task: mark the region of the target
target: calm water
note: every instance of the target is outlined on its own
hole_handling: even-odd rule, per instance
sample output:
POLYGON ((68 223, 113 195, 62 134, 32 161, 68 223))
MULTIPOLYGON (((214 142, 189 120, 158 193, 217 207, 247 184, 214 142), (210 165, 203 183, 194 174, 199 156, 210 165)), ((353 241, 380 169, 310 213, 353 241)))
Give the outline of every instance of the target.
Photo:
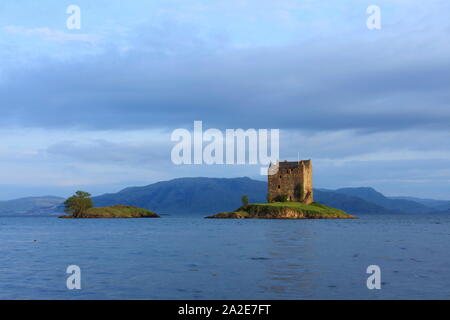
POLYGON ((211 220, 198 217, 164 217, 160 219, 113 219, 83 220, 61 219, 50 217, 0 217, 0 299, 335 299, 450 299, 450 215, 416 216, 394 216, 364 216, 356 220, 211 220), (373 264, 380 265, 382 272, 382 290, 368 290, 366 286, 366 267, 373 264), (65 269, 73 264, 80 266, 82 271, 82 290, 67 290, 65 269))

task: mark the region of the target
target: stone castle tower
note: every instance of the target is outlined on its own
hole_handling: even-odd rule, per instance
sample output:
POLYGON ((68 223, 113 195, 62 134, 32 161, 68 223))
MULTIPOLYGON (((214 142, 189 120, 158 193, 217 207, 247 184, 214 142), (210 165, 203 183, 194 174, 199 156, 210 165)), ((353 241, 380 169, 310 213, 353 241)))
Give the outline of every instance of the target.
POLYGON ((287 198, 287 201, 301 202, 307 204, 311 204, 313 200, 312 173, 312 160, 303 160, 301 161, 296 161, 290 162, 286 161, 278 163, 269 167, 268 184, 268 197, 270 202, 279 200, 283 197, 287 198))

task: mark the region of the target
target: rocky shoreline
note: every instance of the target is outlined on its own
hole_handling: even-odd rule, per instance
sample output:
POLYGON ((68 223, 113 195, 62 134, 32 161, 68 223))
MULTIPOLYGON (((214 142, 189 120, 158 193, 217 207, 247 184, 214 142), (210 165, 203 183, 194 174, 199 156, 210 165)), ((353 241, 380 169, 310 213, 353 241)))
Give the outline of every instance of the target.
POLYGON ((357 218, 341 210, 333 208, 317 203, 313 203, 309 205, 295 202, 276 202, 278 203, 256 204, 249 204, 231 212, 223 212, 207 217, 209 219, 352 219, 357 218))

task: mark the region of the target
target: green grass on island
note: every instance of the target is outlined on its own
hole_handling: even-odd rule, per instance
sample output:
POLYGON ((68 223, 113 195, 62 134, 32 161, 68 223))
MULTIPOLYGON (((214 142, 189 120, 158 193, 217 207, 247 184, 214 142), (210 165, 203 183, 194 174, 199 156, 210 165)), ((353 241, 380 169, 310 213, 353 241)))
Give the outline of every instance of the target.
POLYGON ((334 219, 341 218, 357 218, 343 211, 335 208, 329 207, 319 203, 306 204, 298 202, 273 202, 271 203, 266 203, 248 204, 232 212, 222 212, 206 218, 220 218, 251 219, 249 218, 258 219, 323 219, 330 218, 334 219))
POLYGON ((149 210, 132 206, 118 205, 108 207, 103 207, 89 208, 84 212, 76 216, 70 215, 61 216, 60 218, 157 218, 160 216, 155 213, 149 210))

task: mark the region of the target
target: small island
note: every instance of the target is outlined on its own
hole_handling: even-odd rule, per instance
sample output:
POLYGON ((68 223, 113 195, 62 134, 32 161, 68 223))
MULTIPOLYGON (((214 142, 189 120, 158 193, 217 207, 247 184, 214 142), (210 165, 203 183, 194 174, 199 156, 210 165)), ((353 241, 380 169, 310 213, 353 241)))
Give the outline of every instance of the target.
POLYGON ((344 211, 318 203, 313 201, 312 170, 312 160, 290 161, 279 162, 270 166, 268 170, 268 186, 267 203, 262 203, 250 204, 247 195, 242 197, 242 206, 233 212, 222 212, 205 218, 240 219, 347 219, 356 217, 346 213, 344 211))
POLYGON ((87 209, 86 211, 79 215, 75 216, 71 214, 69 215, 60 216, 59 218, 157 218, 161 216, 149 210, 132 206, 118 205, 113 206, 105 207, 99 207, 87 209))
POLYGON ((305 204, 297 202, 273 202, 269 203, 247 204, 232 212, 222 212, 205 218, 232 219, 339 219, 357 218, 338 209, 332 208, 319 203, 305 204))
POLYGON ((90 199, 91 194, 81 191, 77 191, 73 196, 67 199, 64 203, 65 207, 65 211, 68 215, 61 216, 58 218, 159 218, 159 215, 149 210, 132 206, 120 205, 115 205, 107 207, 93 207, 92 199, 90 199))

